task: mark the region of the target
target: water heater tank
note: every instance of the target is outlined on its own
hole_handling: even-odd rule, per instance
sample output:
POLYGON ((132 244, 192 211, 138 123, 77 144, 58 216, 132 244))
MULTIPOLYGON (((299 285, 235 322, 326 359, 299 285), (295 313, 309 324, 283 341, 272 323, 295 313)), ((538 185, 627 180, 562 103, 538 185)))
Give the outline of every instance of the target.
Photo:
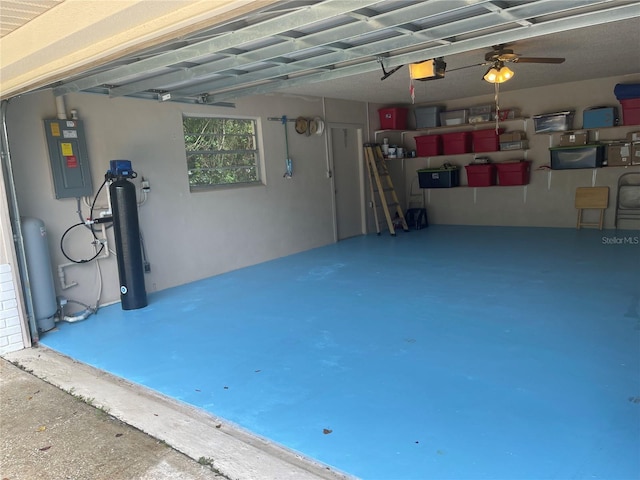
POLYGON ((57 311, 57 303, 46 230, 44 222, 38 218, 22 217, 21 224, 30 288, 36 323, 39 331, 44 332, 50 330, 55 327, 55 315, 57 311))

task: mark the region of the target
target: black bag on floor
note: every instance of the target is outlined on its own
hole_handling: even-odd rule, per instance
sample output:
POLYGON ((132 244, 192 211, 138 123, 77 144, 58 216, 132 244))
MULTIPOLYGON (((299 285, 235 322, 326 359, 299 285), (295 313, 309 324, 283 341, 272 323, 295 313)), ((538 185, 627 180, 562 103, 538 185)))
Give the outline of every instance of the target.
POLYGON ((428 227, 427 213, 425 208, 408 208, 405 214, 405 219, 409 228, 417 230, 428 227))

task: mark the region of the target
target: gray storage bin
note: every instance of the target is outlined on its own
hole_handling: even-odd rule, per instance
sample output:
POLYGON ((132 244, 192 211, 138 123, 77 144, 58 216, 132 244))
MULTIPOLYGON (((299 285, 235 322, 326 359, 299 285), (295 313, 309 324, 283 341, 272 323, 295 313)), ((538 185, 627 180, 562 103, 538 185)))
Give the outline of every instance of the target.
POLYGON ((431 128, 440 126, 440 112, 443 111, 443 107, 439 106, 427 106, 423 107, 416 107, 415 110, 416 129, 427 128, 431 128))
POLYGON ((556 170, 565 169, 598 168, 602 166, 605 156, 605 145, 586 145, 578 147, 560 147, 550 148, 551 164, 551 168, 556 170))
POLYGON ((535 115, 533 116, 535 133, 542 133, 563 131, 572 130, 575 111, 564 111, 554 113, 535 115))
POLYGON ((459 167, 450 165, 445 165, 439 168, 422 169, 417 170, 419 183, 420 188, 450 188, 459 186, 460 171, 459 167))

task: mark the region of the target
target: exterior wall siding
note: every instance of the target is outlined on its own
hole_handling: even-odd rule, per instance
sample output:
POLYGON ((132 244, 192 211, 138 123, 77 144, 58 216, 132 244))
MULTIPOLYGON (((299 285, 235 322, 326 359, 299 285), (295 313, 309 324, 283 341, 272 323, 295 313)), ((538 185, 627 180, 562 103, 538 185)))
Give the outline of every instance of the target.
POLYGON ((18 308, 17 296, 12 274, 12 267, 8 264, 0 264, 0 355, 25 348, 20 318, 18 308))

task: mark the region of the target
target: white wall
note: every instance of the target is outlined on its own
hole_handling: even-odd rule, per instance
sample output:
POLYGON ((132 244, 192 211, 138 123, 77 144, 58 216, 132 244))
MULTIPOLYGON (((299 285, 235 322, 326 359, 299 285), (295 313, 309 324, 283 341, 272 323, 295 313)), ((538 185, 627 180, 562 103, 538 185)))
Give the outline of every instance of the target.
MULTIPOLYGON (((95 191, 102 182, 111 159, 130 159, 136 172, 150 181, 151 190, 147 201, 138 211, 151 271, 145 278, 148 293, 334 242, 331 180, 327 178, 328 156, 325 136, 300 136, 289 123, 289 151, 295 173, 292 180, 283 179, 286 157, 283 124, 268 117, 324 116, 326 123, 348 123, 370 127, 364 141, 375 139, 380 105, 309 97, 270 95, 239 99, 236 109, 167 103, 75 93, 66 97, 67 110, 76 109, 84 122, 95 191), (251 116, 259 119, 267 185, 193 193, 189 192, 181 119, 182 113, 251 116)), ((574 227, 576 219, 573 199, 576 186, 605 185, 612 187, 610 206, 605 216, 607 228, 613 225, 616 180, 621 173, 632 169, 610 168, 552 172, 535 170, 549 162, 548 146, 558 138, 534 134, 532 121, 507 126, 512 130, 526 128, 531 146, 526 158, 534 163, 529 186, 426 190, 430 223, 574 227)), ((21 215, 41 218, 47 226, 53 265, 67 263, 58 246, 64 230, 79 221, 75 199, 55 200, 42 119, 55 118, 55 100, 50 92, 40 92, 12 99, 8 111, 8 129, 21 215)), ((583 108, 598 105, 618 105, 612 90, 618 82, 640 82, 640 76, 585 81, 545 88, 500 93, 501 107, 518 107, 524 116, 566 109, 576 109, 577 127, 581 122, 583 108)), ((66 268, 66 281, 80 284, 64 291, 58 286, 58 294, 93 305, 100 290, 96 262, 66 268)), ((463 167, 473 156, 404 159, 391 166, 401 198, 406 199, 416 170, 450 161, 463 167)), ((100 261, 103 282, 100 303, 119 300, 116 260, 112 257, 100 261)), ((81 226, 69 236, 64 246, 78 259, 93 256, 90 233, 81 226)), ((445 106, 450 109, 492 103, 493 92, 481 97, 462 98, 445 106)), ((601 138, 617 138, 640 127, 601 130, 601 138)), ((512 158, 514 153, 489 154, 497 161, 512 158)), ((367 208, 368 224, 372 232, 371 210, 367 208)), ((97 205, 106 204, 101 194, 97 205)))
MULTIPOLYGON (((124 99, 112 99, 96 95, 79 94, 66 96, 67 111, 75 108, 84 123, 95 192, 102 182, 111 159, 129 159, 138 175, 137 186, 142 176, 150 181, 151 191, 146 202, 139 210, 139 219, 151 268, 145 279, 148 293, 333 242, 332 187, 327 175, 327 154, 324 136, 296 134, 293 123, 288 123, 289 154, 293 161, 294 178, 284 179, 286 150, 283 124, 267 117, 323 116, 323 99, 272 95, 239 100, 235 109, 124 99), (266 185, 193 193, 189 191, 182 127, 182 112, 189 114, 245 115, 258 118, 262 135, 262 150, 265 166, 266 185)), ((9 135, 21 215, 39 218, 46 223, 54 265, 67 263, 58 246, 65 229, 79 221, 75 199, 55 200, 42 120, 55 117, 55 102, 51 93, 36 93, 11 100, 8 111, 9 135)), ((85 265, 66 267, 66 283, 76 281, 80 285, 58 293, 72 299, 94 304, 99 290, 95 261, 85 265)), ((76 260, 93 256, 90 231, 80 226, 65 238, 65 248, 76 260)), ((100 261, 104 282, 101 303, 119 300, 117 273, 114 258, 100 261)), ((333 101, 330 110, 333 121, 341 121, 344 114, 364 125, 364 112, 355 115, 352 102, 333 101)), ((97 205, 107 203, 102 193, 97 205)), ((83 215, 88 217, 88 208, 83 207, 83 215)))
MULTIPOLYGON (((500 126, 510 130, 526 130, 529 143, 529 151, 486 153, 492 161, 498 162, 525 158, 533 163, 530 184, 525 186, 437 189, 423 189, 430 223, 480 225, 570 227, 576 225, 576 211, 574 207, 575 188, 581 186, 610 186, 609 208, 605 211, 605 228, 613 228, 614 223, 617 180, 621 174, 631 171, 640 171, 640 166, 548 171, 543 168, 550 163, 549 147, 558 145, 559 135, 535 134, 531 115, 568 110, 576 110, 574 127, 581 128, 583 109, 595 106, 617 106, 621 114, 621 107, 614 94, 614 86, 618 83, 640 83, 640 75, 606 78, 510 92, 499 92, 500 108, 518 108, 527 121, 506 122, 500 126)), ((471 154, 390 161, 395 168, 394 180, 403 194, 406 203, 417 169, 440 167, 445 161, 461 167, 461 186, 467 183, 464 166, 474 160, 471 154)), ((481 97, 465 98, 443 105, 449 110, 494 103, 493 87, 487 83, 491 93, 481 97)), ((599 130, 599 140, 624 139, 628 131, 640 131, 640 125, 599 130)), ((400 134, 386 131, 371 134, 379 141, 384 137, 391 137, 391 142, 400 142, 400 134)), ((376 108, 370 109, 370 120, 375 129, 380 126, 376 108)), ((406 148, 415 149, 413 134, 404 135, 406 148)), ((621 222, 620 227, 637 228, 637 223, 621 222)), ((588 220, 597 212, 590 211, 586 213, 588 220)), ((490 124, 482 128, 491 128, 490 124)))

